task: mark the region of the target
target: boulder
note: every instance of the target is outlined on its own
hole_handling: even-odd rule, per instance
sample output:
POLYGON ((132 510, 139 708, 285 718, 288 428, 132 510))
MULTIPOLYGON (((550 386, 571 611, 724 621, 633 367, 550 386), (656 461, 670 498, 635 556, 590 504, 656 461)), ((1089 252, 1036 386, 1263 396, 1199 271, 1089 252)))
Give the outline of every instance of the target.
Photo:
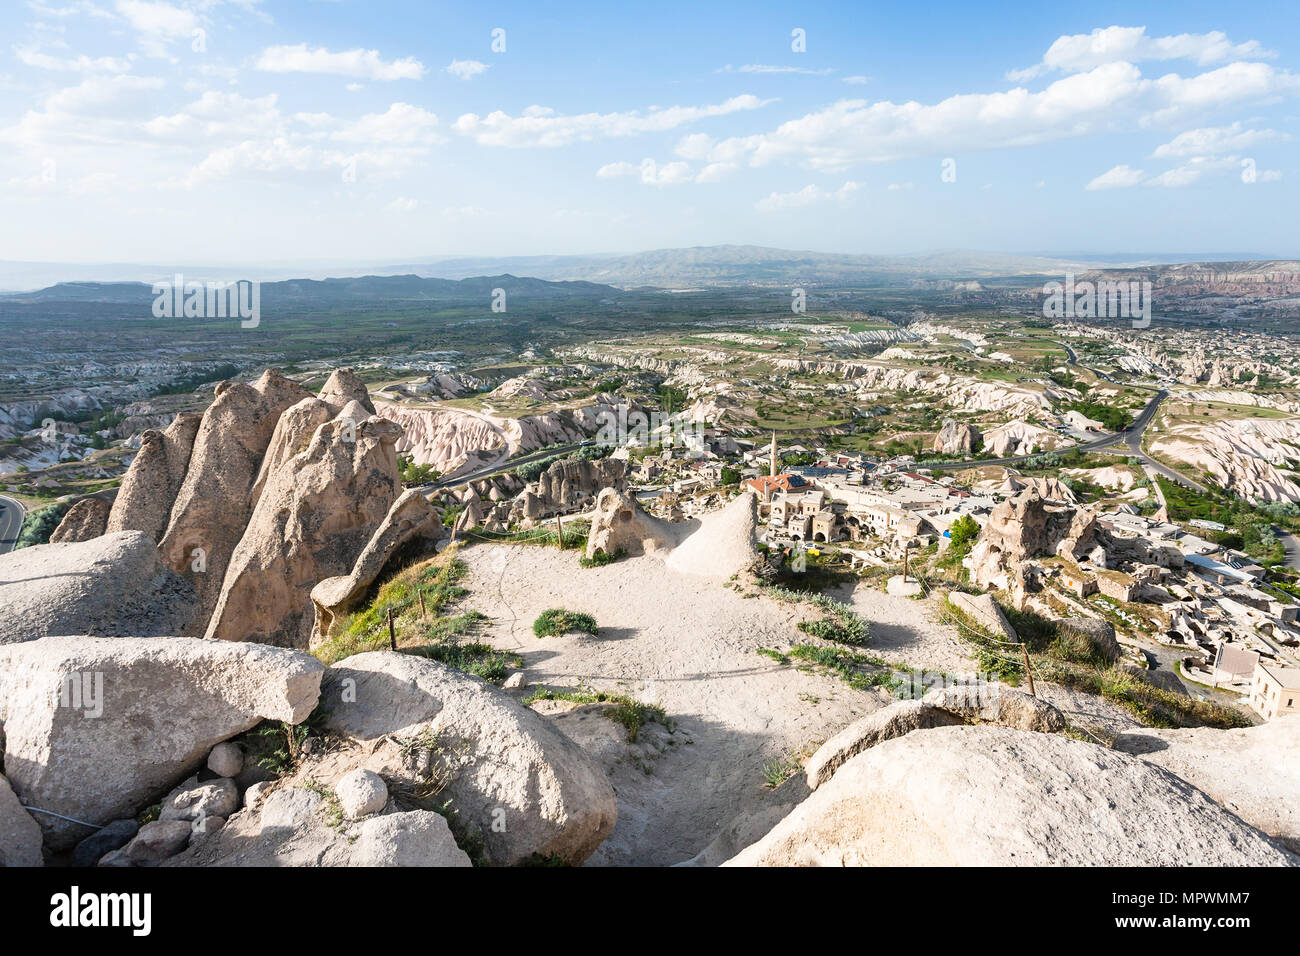
POLYGON ((33 640, 51 635, 88 634, 99 636, 152 636, 183 632, 197 616, 197 603, 194 589, 161 561, 156 546, 146 533, 131 531, 104 535, 88 541, 34 546, 0 555, 0 645, 33 640))
POLYGON ((104 499, 96 497, 88 497, 80 500, 69 509, 49 539, 49 543, 82 542, 101 536, 105 532, 110 506, 104 499))
POLYGON ((470 867, 471 860, 456 844, 445 818, 436 812, 418 810, 373 817, 362 824, 351 862, 353 866, 417 867, 470 867))
MULTIPOLYGON (((107 640, 83 636, 60 636, 0 647, 0 717, 5 733, 4 765, 11 784, 25 803, 96 825, 129 816, 201 767, 213 746, 267 719, 297 724, 306 718, 316 704, 323 667, 318 660, 303 653, 256 644, 215 642, 191 638, 123 638, 107 640)), ((48 844, 58 850, 86 836, 85 827, 52 817, 39 820, 48 844)))
POLYGON ((632 494, 611 487, 601 491, 598 496, 588 535, 586 555, 589 559, 599 554, 613 555, 622 551, 632 556, 662 550, 673 545, 676 535, 670 524, 645 512, 632 494))
POLYGON ((42 834, 40 826, 22 805, 4 776, 0 776, 0 867, 39 867, 44 865, 42 853, 42 834))
POLYGON ((201 611, 195 631, 200 633, 219 598, 227 567, 255 504, 250 495, 264 455, 282 412, 311 394, 272 368, 250 384, 225 381, 216 386, 214 400, 204 413, 195 437, 184 481, 178 490, 160 550, 166 563, 192 583, 198 593, 201 611))
POLYGON ((963 718, 949 711, 918 700, 907 700, 894 703, 859 719, 825 742, 804 765, 808 787, 814 790, 831 779, 838 768, 852 758, 886 740, 905 735, 916 730, 965 724, 963 718))
POLYGON ((486 861, 496 865, 520 864, 536 856, 578 864, 585 860, 613 829, 617 816, 616 797, 602 771, 575 743, 508 694, 476 678, 426 659, 390 652, 369 652, 350 657, 328 669, 323 686, 327 728, 359 741, 377 741, 385 737, 410 740, 403 762, 371 767, 390 779, 405 777, 417 786, 430 770, 422 761, 436 762, 448 781, 440 796, 450 800, 454 812, 450 823, 457 835, 481 837, 486 861))
POLYGON ((1178 729, 1143 729, 1121 733, 1112 744, 1113 748, 1164 768, 1191 783, 1250 824, 1286 843, 1293 851, 1300 852, 1300 716, 1284 716, 1255 727, 1227 730, 1208 728, 1178 729))
POLYGON ((361 768, 357 768, 344 775, 335 786, 335 792, 346 818, 351 820, 381 812, 388 803, 388 789, 382 778, 372 771, 361 768))
POLYGON ((140 531, 148 534, 153 541, 160 542, 165 534, 174 502, 185 477, 197 431, 203 416, 198 414, 181 413, 163 430, 148 429, 142 433, 140 445, 122 481, 107 520, 105 532, 140 531))
POLYGON ((191 822, 198 822, 210 817, 226 818, 240 806, 240 795, 234 780, 223 778, 199 784, 196 777, 191 778, 174 789, 163 801, 159 818, 163 820, 176 819, 191 822))
POLYGON ((994 599, 991 594, 972 595, 954 590, 948 594, 949 603, 972 619, 976 626, 981 628, 997 639, 1013 643, 1019 643, 1019 637, 994 599))
POLYGON ((978 682, 950 685, 930 690, 923 698, 924 703, 944 709, 968 720, 992 723, 1021 730, 1043 733, 1054 733, 1067 729, 1068 723, 1063 714, 1050 703, 996 682, 978 682))
POLYGON ((310 596, 314 609, 314 625, 311 639, 312 647, 326 638, 333 623, 339 615, 346 613, 365 595, 393 558, 407 553, 432 551, 445 531, 440 517, 420 490, 410 489, 400 495, 357 557, 348 574, 324 579, 311 590, 310 596))
POLYGON ((341 367, 333 371, 320 391, 318 398, 341 410, 351 402, 358 403, 367 416, 376 414, 376 410, 370 398, 367 386, 351 367, 341 367))
POLYGON ((136 836, 140 828, 135 820, 127 818, 113 821, 79 842, 73 850, 70 859, 71 865, 77 867, 93 867, 106 855, 125 846, 136 836))
POLYGON ((402 491, 395 445, 402 428, 376 415, 352 425, 345 409, 333 420, 318 427, 308 447, 273 473, 229 562, 224 581, 205 634, 207 638, 305 648, 310 645, 314 615, 309 593, 321 580, 347 573, 402 491))
POLYGON ((179 820, 156 820, 143 825, 136 836, 120 850, 114 852, 99 861, 101 866, 155 866, 185 849, 193 832, 190 822, 179 820))
POLYGON ((1074 617, 1055 621, 1060 634, 1067 638, 1076 638, 1087 641, 1093 651, 1104 660, 1112 664, 1116 663, 1121 655, 1121 649, 1117 639, 1114 626, 1109 622, 1098 618, 1074 617))
POLYGON ((230 742, 223 742, 212 749, 208 757, 207 764, 208 769, 219 776, 231 778, 238 776, 244 768, 244 754, 237 744, 230 742))
POLYGON ((724 865, 983 866, 1241 866, 1292 865, 1295 857, 1176 776, 1139 759, 1065 737, 987 726, 937 728, 886 741, 850 760, 770 832, 724 865))

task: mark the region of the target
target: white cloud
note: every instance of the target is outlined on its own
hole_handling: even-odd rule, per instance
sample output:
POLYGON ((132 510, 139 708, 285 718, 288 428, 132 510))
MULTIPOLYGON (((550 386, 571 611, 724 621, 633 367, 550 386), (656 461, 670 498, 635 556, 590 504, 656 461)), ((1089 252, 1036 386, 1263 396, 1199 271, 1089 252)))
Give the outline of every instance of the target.
POLYGON ((402 79, 421 79, 426 71, 424 65, 414 57, 385 61, 376 50, 357 49, 333 52, 325 48, 309 48, 305 43, 294 46, 275 46, 265 49, 258 58, 256 67, 264 71, 282 73, 299 72, 338 75, 377 81, 392 81, 402 79))
POLYGON ((0 140, 31 148, 54 148, 62 143, 113 144, 133 143, 138 140, 137 125, 147 114, 152 94, 164 86, 163 79, 123 74, 115 76, 91 75, 75 86, 63 88, 45 97, 40 109, 30 110, 14 125, 0 130, 0 140))
POLYGON ((870 77, 863 75, 850 75, 842 78, 842 82, 852 85, 864 85, 870 81, 870 77))
POLYGON ((1040 63, 1028 69, 1008 71, 1007 78, 1018 83, 1050 71, 1075 72, 1087 71, 1108 63, 1189 59, 1202 66, 1237 59, 1269 58, 1275 55, 1253 40, 1234 44, 1224 33, 1217 31, 1201 34, 1185 34, 1151 37, 1146 34, 1146 27, 1123 27, 1115 25, 1094 30, 1088 34, 1063 35, 1052 43, 1040 63))
MULTIPOLYGON (((1119 122, 1149 126, 1169 123, 1187 114, 1244 102, 1263 101, 1300 93, 1300 77, 1263 63, 1236 63, 1189 78, 1170 73, 1155 80, 1145 79, 1135 65, 1119 61, 1060 78, 1036 93, 1020 87, 1001 92, 954 95, 934 104, 846 99, 787 122, 769 132, 726 139, 713 143, 701 158, 714 162, 745 162, 756 167, 779 161, 795 162, 816 170, 839 170, 863 162, 882 162, 929 155, 951 155, 957 151, 1023 147, 1114 130, 1119 122)), ((702 140, 687 143, 693 155, 701 153, 702 140)))
POLYGON ((204 22, 198 14, 192 10, 164 2, 150 2, 146 0, 117 0, 115 10, 138 33, 141 46, 150 56, 165 56, 167 45, 178 39, 192 37, 204 22))
POLYGON ((19 61, 25 65, 44 70, 85 73, 104 72, 123 73, 131 70, 133 55, 124 58, 114 57, 101 57, 93 58, 83 55, 72 57, 57 57, 37 50, 31 47, 15 47, 14 51, 19 61))
POLYGON ((798 191, 786 193, 774 192, 754 204, 760 211, 771 212, 794 208, 799 208, 830 201, 845 202, 861 189, 861 185, 853 181, 847 181, 837 190, 829 191, 814 184, 809 185, 798 191))
POLYGON ((738 168, 736 164, 728 162, 717 162, 706 165, 695 178, 696 183, 704 184, 722 181, 733 171, 738 168))
POLYGON ((1243 128, 1241 122, 1235 122, 1228 126, 1193 129, 1177 135, 1173 140, 1156 148, 1152 155, 1156 158, 1173 158, 1205 155, 1238 151, 1260 144, 1290 137, 1270 129, 1259 130, 1243 128))
POLYGON ((463 80, 467 80, 486 71, 490 65, 476 60, 463 60, 453 59, 444 71, 463 80))
POLYGON ((1142 181, 1143 169, 1133 169, 1126 165, 1118 165, 1091 180, 1085 188, 1089 190, 1099 190, 1117 188, 1126 188, 1138 185, 1142 181))
POLYGON ((456 131, 472 138, 481 145, 515 147, 558 147, 581 141, 667 131, 700 119, 760 108, 770 102, 751 95, 739 95, 714 106, 680 107, 610 113, 560 114, 548 107, 530 106, 516 117, 499 110, 482 117, 471 112, 460 116, 452 126, 456 131))
POLYGON ((163 139, 186 139, 221 137, 244 139, 251 135, 272 136, 279 134, 283 127, 283 118, 278 108, 276 93, 253 99, 234 93, 207 91, 197 100, 189 104, 175 114, 158 116, 144 124, 144 129, 152 136, 163 139))
POLYGON ((651 158, 645 158, 639 165, 626 162, 619 162, 608 164, 599 168, 596 174, 600 179, 611 179, 637 176, 643 184, 656 186, 677 185, 692 181, 690 166, 684 162, 672 162, 661 165, 651 158))
POLYGON ((333 138, 340 141, 403 145, 428 145, 438 142, 441 138, 436 131, 439 121, 436 115, 422 108, 401 102, 394 103, 383 114, 367 114, 334 134, 333 138))
POLYGON ((828 75, 834 71, 830 68, 814 69, 788 65, 748 64, 736 67, 729 64, 716 71, 728 73, 769 74, 792 74, 822 76, 828 75))
POLYGON ((386 204, 385 208, 390 211, 406 213, 412 212, 420 206, 419 200, 409 197, 398 197, 386 204))

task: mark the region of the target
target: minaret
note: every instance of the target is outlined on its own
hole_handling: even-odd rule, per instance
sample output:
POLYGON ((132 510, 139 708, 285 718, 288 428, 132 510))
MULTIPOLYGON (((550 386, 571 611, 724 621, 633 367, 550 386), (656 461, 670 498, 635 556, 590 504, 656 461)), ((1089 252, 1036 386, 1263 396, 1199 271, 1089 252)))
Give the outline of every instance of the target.
POLYGON ((778 458, 776 434, 774 430, 772 434, 770 454, 770 477, 776 478, 778 471, 778 458))

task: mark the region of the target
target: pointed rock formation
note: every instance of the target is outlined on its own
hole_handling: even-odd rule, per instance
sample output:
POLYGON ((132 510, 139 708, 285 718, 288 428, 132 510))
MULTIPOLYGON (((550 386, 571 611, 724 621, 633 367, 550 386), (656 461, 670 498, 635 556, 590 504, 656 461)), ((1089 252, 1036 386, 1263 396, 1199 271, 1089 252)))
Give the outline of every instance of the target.
POLYGON ((586 555, 589 559, 601 555, 614 555, 621 551, 630 555, 638 555, 671 547, 676 542, 676 531, 671 524, 645 512, 631 494, 610 487, 600 491, 588 536, 586 555))
POLYGON ((757 510, 757 497, 751 492, 740 495, 719 511, 705 516, 698 529, 685 538, 667 557, 666 564, 672 570, 684 573, 725 578, 751 566, 759 555, 756 544, 757 510))
POLYGON ((49 543, 80 542, 91 540, 104 534, 110 509, 109 503, 98 497, 88 497, 79 501, 70 508, 50 537, 49 543))
POLYGON ((335 419, 317 428, 308 446, 272 474, 230 559, 205 637, 227 640, 249 641, 299 648, 309 647, 313 617, 310 591, 321 580, 347 573, 402 491, 395 445, 402 432, 400 426, 373 415, 354 425, 348 415, 361 413, 360 403, 350 402, 335 419))
POLYGON ((197 414, 180 412, 164 430, 149 429, 142 433, 140 447, 132 461, 115 498, 105 528, 105 533, 124 531, 143 531, 157 543, 163 539, 177 494, 185 478, 196 434, 203 416, 197 414))
POLYGON ((196 435, 187 473, 172 509, 170 521, 160 548, 166 562, 194 585, 198 593, 204 621, 216 605, 228 565, 253 509, 251 493, 272 435, 283 411, 311 394, 275 369, 269 369, 252 384, 221 382, 216 388, 214 401, 204 413, 196 435))

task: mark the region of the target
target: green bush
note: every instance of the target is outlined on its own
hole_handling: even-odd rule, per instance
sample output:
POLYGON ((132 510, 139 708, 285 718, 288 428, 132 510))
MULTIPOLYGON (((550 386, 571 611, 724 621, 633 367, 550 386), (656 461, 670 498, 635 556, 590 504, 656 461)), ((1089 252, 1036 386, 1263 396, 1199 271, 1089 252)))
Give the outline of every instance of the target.
POLYGON ((586 633, 592 635, 597 634, 597 624, 591 615, 558 608, 545 610, 534 622, 533 627, 534 634, 539 638, 568 633, 586 633))

